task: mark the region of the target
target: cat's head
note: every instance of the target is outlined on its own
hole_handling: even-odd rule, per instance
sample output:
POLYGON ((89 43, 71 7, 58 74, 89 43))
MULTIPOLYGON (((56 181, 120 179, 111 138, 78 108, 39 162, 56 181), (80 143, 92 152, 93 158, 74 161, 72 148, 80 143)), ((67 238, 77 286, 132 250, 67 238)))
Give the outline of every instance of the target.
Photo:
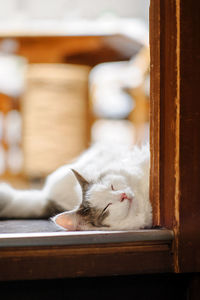
POLYGON ((133 216, 133 211, 137 212, 138 207, 134 200, 134 193, 127 184, 125 178, 122 176, 110 174, 103 174, 96 182, 88 181, 76 171, 72 170, 80 185, 82 190, 82 203, 76 210, 59 214, 54 218, 54 222, 58 225, 69 230, 110 230, 123 228, 124 229, 128 229, 130 220, 133 216))

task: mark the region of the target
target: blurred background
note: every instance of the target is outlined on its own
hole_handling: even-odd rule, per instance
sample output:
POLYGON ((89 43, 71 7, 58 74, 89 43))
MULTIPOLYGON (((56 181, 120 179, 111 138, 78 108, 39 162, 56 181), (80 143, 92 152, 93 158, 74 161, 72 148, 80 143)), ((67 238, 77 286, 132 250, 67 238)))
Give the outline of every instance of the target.
POLYGON ((0 171, 1 181, 8 181, 15 186, 22 188, 41 184, 46 176, 58 167, 69 162, 94 142, 111 142, 115 146, 119 144, 141 144, 147 142, 149 138, 149 63, 148 20, 149 0, 72 0, 7 0, 1 1, 0 8, 0 171))

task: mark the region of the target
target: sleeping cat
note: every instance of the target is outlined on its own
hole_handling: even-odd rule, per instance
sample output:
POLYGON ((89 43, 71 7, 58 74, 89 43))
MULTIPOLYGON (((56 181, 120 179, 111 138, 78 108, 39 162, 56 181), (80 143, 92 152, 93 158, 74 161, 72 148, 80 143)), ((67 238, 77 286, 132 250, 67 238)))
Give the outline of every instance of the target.
POLYGON ((75 162, 63 166, 48 176, 45 185, 41 190, 30 190, 26 191, 14 189, 5 183, 0 183, 0 218, 38 218, 51 217, 55 215, 52 219, 58 226, 70 230, 126 230, 148 228, 152 226, 152 210, 149 198, 149 149, 147 145, 140 148, 136 147, 104 145, 96 144, 83 153, 75 162))

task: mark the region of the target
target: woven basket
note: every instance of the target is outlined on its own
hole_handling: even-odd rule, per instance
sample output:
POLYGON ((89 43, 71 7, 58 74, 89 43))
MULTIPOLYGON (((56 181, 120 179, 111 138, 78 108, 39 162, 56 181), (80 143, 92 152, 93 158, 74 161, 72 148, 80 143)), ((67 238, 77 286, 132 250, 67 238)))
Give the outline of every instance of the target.
POLYGON ((86 148, 88 141, 88 75, 90 69, 86 66, 59 64, 31 64, 27 70, 27 80, 26 89, 22 101, 23 131, 24 173, 31 177, 41 177, 45 176, 60 166, 70 161, 86 148))

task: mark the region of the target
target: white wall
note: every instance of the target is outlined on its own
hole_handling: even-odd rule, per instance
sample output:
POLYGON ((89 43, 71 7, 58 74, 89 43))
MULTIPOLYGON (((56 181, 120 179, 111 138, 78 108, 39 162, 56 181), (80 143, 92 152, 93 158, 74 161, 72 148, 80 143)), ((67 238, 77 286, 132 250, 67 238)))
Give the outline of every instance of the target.
POLYGON ((144 19, 148 21, 149 0, 0 0, 0 21, 7 21, 14 18, 18 21, 28 18, 29 19, 65 19, 82 17, 87 18, 96 18, 109 13, 123 17, 138 17, 144 19))

